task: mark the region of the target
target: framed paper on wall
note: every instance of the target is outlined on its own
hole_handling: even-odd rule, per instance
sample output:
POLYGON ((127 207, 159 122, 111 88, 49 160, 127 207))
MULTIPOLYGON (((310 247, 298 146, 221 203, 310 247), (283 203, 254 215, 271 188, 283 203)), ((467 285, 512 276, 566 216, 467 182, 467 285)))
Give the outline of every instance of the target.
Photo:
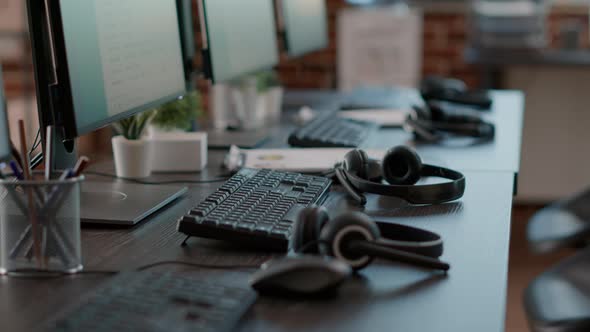
POLYGON ((422 14, 419 10, 411 9, 405 9, 395 6, 380 8, 350 8, 341 11, 338 18, 338 86, 343 91, 349 91, 360 86, 397 86, 415 88, 418 84, 421 77, 422 57, 422 28, 423 23, 422 14))

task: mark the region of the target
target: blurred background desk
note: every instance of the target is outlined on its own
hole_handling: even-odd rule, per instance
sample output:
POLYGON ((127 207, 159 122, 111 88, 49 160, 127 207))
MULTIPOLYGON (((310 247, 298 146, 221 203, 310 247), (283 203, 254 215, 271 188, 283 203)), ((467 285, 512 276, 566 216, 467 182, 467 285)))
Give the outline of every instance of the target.
POLYGON ((482 87, 493 88, 498 88, 502 86, 503 80, 503 68, 514 66, 532 66, 559 67, 586 68, 590 67, 590 50, 545 49, 539 50, 484 50, 473 47, 469 47, 465 49, 464 58, 467 63, 480 67, 483 73, 482 80, 482 87))
POLYGON ((590 156, 586 153, 579 153, 587 150, 587 143, 590 139, 590 132, 587 125, 590 121, 588 85, 590 81, 590 50, 543 50, 536 52, 505 52, 484 53, 469 48, 465 53, 466 61, 480 68, 493 86, 499 86, 504 88, 521 89, 527 97, 523 136, 522 173, 520 184, 519 200, 526 202, 542 202, 554 200, 582 190, 587 187, 590 182, 587 171, 590 166, 590 156), (560 176, 548 176, 547 171, 551 169, 560 171, 560 176))
MULTIPOLYGON (((520 167, 521 141, 524 114, 525 96, 519 91, 493 91, 492 95, 494 102, 492 109, 481 113, 486 119, 496 125, 496 136, 494 141, 470 145, 470 140, 437 144, 421 144, 413 140, 413 135, 400 128, 393 129, 389 128, 381 128, 377 135, 364 144, 362 148, 373 149, 387 149, 396 145, 405 144, 415 147, 426 162, 434 163, 453 168, 474 171, 504 171, 518 174, 520 167)), ((297 104, 298 107, 306 105, 318 111, 336 109, 338 105, 346 101, 346 94, 329 91, 288 90, 285 96, 286 106, 297 104)), ((384 103, 391 99, 392 109, 400 108, 395 105, 408 104, 401 109, 407 109, 418 96, 417 91, 408 89, 404 90, 392 89, 390 94, 395 97, 406 94, 407 102, 401 102, 395 98, 384 98, 384 103)), ((263 147, 272 148, 281 148, 286 146, 289 130, 284 130, 282 134, 267 142, 263 147)), ((287 110, 298 111, 297 107, 287 107, 287 110)), ((287 117, 291 117, 293 113, 287 113, 287 117)), ((288 128, 295 128, 291 123, 288 128)))

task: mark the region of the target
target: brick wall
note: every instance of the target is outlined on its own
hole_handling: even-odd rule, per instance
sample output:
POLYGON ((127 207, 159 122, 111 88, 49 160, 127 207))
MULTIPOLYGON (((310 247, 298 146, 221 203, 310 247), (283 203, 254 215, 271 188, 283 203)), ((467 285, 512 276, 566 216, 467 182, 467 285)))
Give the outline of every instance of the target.
MULTIPOLYGON (((464 12, 459 11, 454 13, 442 12, 431 12, 426 10, 424 14, 423 43, 423 75, 439 75, 456 77, 465 81, 469 86, 476 87, 480 82, 480 75, 477 67, 464 63, 463 54, 467 41, 468 19, 464 12)), ((330 45, 327 49, 308 55, 299 59, 291 59, 283 58, 277 69, 285 86, 293 88, 335 88, 337 84, 336 69, 337 54, 336 35, 336 20, 338 11, 346 6, 343 0, 328 0, 329 16, 330 45)), ((562 43, 560 33, 563 26, 569 24, 577 25, 581 28, 580 45, 585 48, 590 48, 590 41, 588 15, 581 13, 565 13, 557 11, 550 13, 548 21, 548 35, 550 46, 557 49, 562 43)))
MULTIPOLYGON (((475 87, 480 84, 480 75, 477 67, 467 64, 463 59, 463 54, 467 41, 468 19, 463 11, 451 12, 439 12, 426 10, 424 14, 423 43, 423 75, 437 75, 457 77, 465 81, 470 86, 475 87)), ((328 0, 330 44, 328 48, 303 57, 298 59, 291 59, 283 58, 277 69, 284 85, 290 88, 335 88, 337 84, 337 67, 336 23, 338 11, 346 6, 343 0, 328 0)), ((564 25, 573 24, 581 26, 580 45, 585 48, 590 48, 590 43, 588 15, 582 12, 563 12, 558 10, 551 13, 548 20, 548 36, 551 47, 560 47, 561 43, 560 31, 564 25)))

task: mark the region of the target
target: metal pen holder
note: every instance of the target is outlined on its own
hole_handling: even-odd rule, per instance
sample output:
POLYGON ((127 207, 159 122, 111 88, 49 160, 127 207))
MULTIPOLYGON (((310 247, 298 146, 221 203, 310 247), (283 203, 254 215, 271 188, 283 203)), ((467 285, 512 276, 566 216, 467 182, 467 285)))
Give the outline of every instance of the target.
POLYGON ((36 181, 0 181, 0 274, 6 274, 16 272, 57 272, 74 273, 82 271, 80 221, 80 187, 85 177, 78 177, 64 180, 36 181))

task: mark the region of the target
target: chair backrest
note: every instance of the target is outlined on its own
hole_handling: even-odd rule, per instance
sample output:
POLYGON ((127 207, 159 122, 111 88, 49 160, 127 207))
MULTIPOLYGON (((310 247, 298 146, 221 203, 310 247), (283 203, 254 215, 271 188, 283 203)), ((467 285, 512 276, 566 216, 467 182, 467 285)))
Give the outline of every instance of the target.
POLYGON ((539 276, 530 283, 524 294, 524 305, 531 331, 538 332, 562 332, 590 331, 590 280, 589 276, 590 266, 590 249, 586 249, 565 260, 539 276))
POLYGON ((586 246, 590 237, 590 189, 554 203, 537 212, 529 221, 527 227, 527 239, 531 250, 537 253, 544 253, 563 248, 572 247, 576 248, 586 246))

